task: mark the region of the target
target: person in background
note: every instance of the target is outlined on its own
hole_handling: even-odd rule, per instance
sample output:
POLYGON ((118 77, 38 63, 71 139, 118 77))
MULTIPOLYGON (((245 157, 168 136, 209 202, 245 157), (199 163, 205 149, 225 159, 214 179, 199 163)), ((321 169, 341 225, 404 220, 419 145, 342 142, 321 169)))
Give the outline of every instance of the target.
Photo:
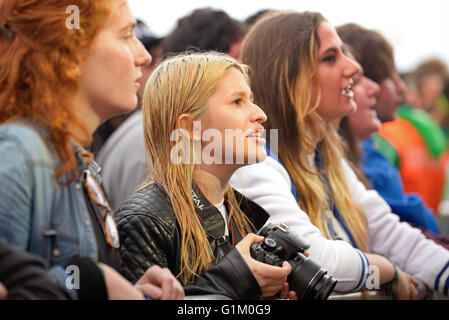
POLYGON ((381 100, 386 104, 394 105, 395 101, 388 101, 389 96, 391 100, 395 95, 389 95, 384 81, 394 75, 395 70, 391 67, 394 63, 391 46, 385 38, 375 31, 369 30, 354 24, 347 24, 337 28, 338 34, 356 60, 361 62, 362 73, 356 77, 361 82, 354 85, 355 99, 358 108, 355 113, 343 118, 341 122, 339 132, 348 145, 348 157, 354 165, 353 169, 367 188, 374 188, 402 220, 422 228, 434 234, 438 234, 438 224, 434 213, 423 201, 422 197, 413 193, 405 193, 398 169, 377 149, 375 141, 379 141, 379 137, 374 134, 381 128, 381 122, 377 115, 376 108, 381 100), (376 51, 371 48, 372 42, 376 43, 376 51), (378 83, 384 82, 383 90, 378 83), (376 73, 372 72, 375 66, 376 73))
POLYGON ((118 273, 121 263, 118 251, 120 245, 112 211, 101 187, 100 168, 93 160, 93 156, 85 149, 92 141, 92 135, 101 122, 115 115, 133 110, 137 103, 138 81, 142 74, 142 67, 150 63, 151 57, 134 34, 135 21, 126 0, 77 1, 78 14, 82 17, 79 26, 68 27, 71 20, 66 11, 74 2, 66 0, 5 0, 0 3, 0 89, 0 181, 0 199, 0 237, 23 250, 42 257, 49 267, 49 272, 63 287, 68 282, 68 266, 77 266, 80 272, 80 287, 70 289, 73 297, 81 299, 142 299, 146 296, 167 299, 183 298, 184 292, 181 285, 169 271, 158 268, 147 270, 134 286, 118 273))
POLYGON ((420 231, 402 223, 376 191, 366 189, 346 161, 340 137, 337 130, 341 118, 354 112, 358 106, 354 103, 353 80, 360 72, 359 65, 344 54, 344 46, 335 29, 319 13, 307 12, 284 12, 265 17, 250 29, 242 48, 241 60, 250 66, 250 82, 254 92, 255 102, 267 113, 266 130, 277 130, 278 135, 267 134, 269 155, 264 162, 240 168, 231 179, 231 185, 247 197, 260 205, 270 214, 269 223, 283 223, 309 243, 309 256, 338 280, 336 291, 343 292, 365 290, 369 275, 375 272, 380 284, 392 284, 394 296, 398 299, 417 299, 417 279, 439 292, 448 294, 446 285, 449 256, 449 251, 424 237, 420 231))
POLYGON ((276 12, 274 11, 276 10, 268 9, 262 9, 247 17, 244 22, 249 27, 253 26, 255 23, 265 15, 268 14, 276 12))
POLYGON ((416 86, 417 98, 416 104, 410 104, 413 106, 428 112, 437 123, 441 125, 444 115, 444 110, 439 109, 439 100, 443 92, 445 83, 449 78, 449 72, 447 66, 441 61, 437 59, 431 59, 420 64, 412 74, 414 78, 413 82, 416 86))
MULTIPOLYGON (((394 63, 393 47, 378 33, 356 25, 341 26, 340 32, 344 38, 343 41, 350 43, 355 51, 359 52, 361 66, 365 66, 365 72, 366 76, 380 85, 381 89, 375 109, 382 124, 377 134, 373 135, 375 147, 399 170, 405 193, 418 193, 422 197, 424 204, 437 214, 439 204, 442 198, 446 180, 445 169, 448 157, 447 144, 441 131, 436 123, 425 111, 402 105, 406 88, 404 83, 397 73, 394 63), (376 43, 376 51, 371 48, 371 43, 376 43), (377 67, 380 61, 382 68, 377 67)), ((367 177, 371 180, 375 180, 377 176, 366 173, 367 177)), ((389 188, 384 185, 379 187, 389 188)))
POLYGON ((163 46, 164 55, 171 53, 180 53, 190 49, 197 49, 205 51, 216 51, 225 53, 234 58, 238 58, 243 40, 246 33, 246 28, 245 24, 231 17, 225 12, 221 10, 215 10, 211 8, 201 8, 195 10, 191 13, 179 19, 173 31, 164 39, 163 46))

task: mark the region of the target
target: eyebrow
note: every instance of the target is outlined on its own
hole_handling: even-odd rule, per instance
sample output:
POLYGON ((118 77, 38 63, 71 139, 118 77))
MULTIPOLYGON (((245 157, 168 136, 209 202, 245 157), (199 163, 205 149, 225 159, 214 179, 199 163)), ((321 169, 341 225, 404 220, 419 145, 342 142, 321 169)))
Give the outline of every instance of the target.
MULTIPOLYGON (((236 96, 245 96, 249 95, 247 93, 249 92, 245 91, 236 91, 232 93, 229 95, 233 97, 236 96)), ((253 92, 250 92, 249 96, 252 97, 253 97, 253 92)))
POLYGON ((124 27, 119 30, 119 32, 123 32, 128 30, 131 29, 133 30, 133 28, 134 30, 137 24, 136 21, 134 21, 130 23, 124 27))

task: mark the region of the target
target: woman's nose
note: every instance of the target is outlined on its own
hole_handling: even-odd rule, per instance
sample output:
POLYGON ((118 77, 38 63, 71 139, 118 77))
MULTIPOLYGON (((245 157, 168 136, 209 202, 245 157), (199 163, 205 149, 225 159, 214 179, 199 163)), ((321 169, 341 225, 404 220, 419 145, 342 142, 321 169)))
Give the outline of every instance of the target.
POLYGON ((357 63, 348 57, 344 55, 343 56, 344 60, 345 58, 345 64, 343 72, 343 75, 350 78, 354 76, 361 71, 358 63, 357 63))
POLYGON ((267 117, 263 110, 257 105, 253 103, 255 109, 253 113, 252 119, 250 120, 255 121, 256 121, 260 123, 264 123, 267 119, 267 117))
POLYGON ((152 61, 152 57, 151 55, 146 49, 140 40, 137 39, 138 42, 135 54, 135 58, 136 66, 145 66, 149 65, 152 61))

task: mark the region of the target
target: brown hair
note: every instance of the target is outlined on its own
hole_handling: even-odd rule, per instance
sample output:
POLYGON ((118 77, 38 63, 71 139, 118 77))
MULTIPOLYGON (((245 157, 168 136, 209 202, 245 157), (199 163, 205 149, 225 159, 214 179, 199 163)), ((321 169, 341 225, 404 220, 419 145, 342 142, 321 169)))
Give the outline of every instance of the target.
POLYGON ((418 66, 414 72, 415 82, 417 88, 420 89, 421 84, 424 77, 431 74, 436 74, 440 76, 443 81, 449 80, 449 72, 447 67, 444 62, 438 59, 432 59, 422 63, 418 66))
POLYGON ((90 143, 91 137, 81 120, 77 118, 73 103, 74 96, 78 89, 79 77, 79 66, 83 58, 83 49, 87 49, 110 13, 110 0, 1 0, 0 5, 0 24, 5 26, 15 34, 12 39, 0 36, 0 124, 19 117, 28 118, 45 130, 47 144, 62 162, 62 166, 55 170, 56 179, 61 183, 70 183, 77 175, 76 159, 70 144, 71 135, 68 128, 70 124, 84 134, 85 138, 82 144, 90 143), (79 8, 80 22, 80 29, 70 29, 65 24, 69 16, 66 12, 67 6, 75 5, 79 8), (70 172, 71 178, 62 180, 62 175, 70 172))
POLYGON ((341 119, 339 129, 339 133, 343 140, 345 155, 347 159, 349 164, 355 173, 358 179, 364 184, 366 188, 372 189, 372 185, 368 179, 364 174, 360 168, 361 164, 361 159, 363 151, 359 143, 349 125, 349 119, 347 115, 341 119))
POLYGON ((319 25, 326 21, 321 14, 310 12, 299 13, 295 12, 281 12, 265 16, 251 29, 244 42, 241 56, 242 62, 251 67, 250 78, 255 99, 255 103, 261 107, 269 118, 264 125, 267 130, 278 129, 278 149, 280 158, 290 175, 298 195, 298 204, 309 216, 312 222, 329 238, 330 234, 324 215, 325 210, 330 210, 326 189, 320 177, 322 172, 311 169, 308 157, 315 149, 318 141, 321 147, 323 172, 327 176, 333 199, 343 216, 360 249, 368 252, 368 241, 366 219, 360 206, 351 199, 342 170, 340 160, 344 153, 337 130, 338 122, 326 123, 316 111, 320 101, 321 92, 316 100, 312 95, 313 85, 317 80, 318 51, 320 44, 317 32, 319 25))
POLYGON ((338 34, 341 39, 350 49, 355 58, 360 64, 363 67, 365 76, 378 83, 387 78, 392 76, 396 71, 393 49, 390 43, 379 33, 373 30, 366 29, 356 24, 346 24, 336 28, 338 34))

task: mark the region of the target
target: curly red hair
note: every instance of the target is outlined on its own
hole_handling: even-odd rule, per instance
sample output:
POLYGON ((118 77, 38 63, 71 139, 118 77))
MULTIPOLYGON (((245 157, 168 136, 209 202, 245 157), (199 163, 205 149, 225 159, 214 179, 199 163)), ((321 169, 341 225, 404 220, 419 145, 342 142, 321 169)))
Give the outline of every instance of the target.
POLYGON ((0 5, 0 23, 14 33, 14 39, 9 39, 0 35, 0 124, 19 117, 30 119, 45 130, 47 144, 62 162, 61 166, 55 170, 56 179, 61 183, 69 183, 75 179, 78 173, 76 160, 70 142, 73 129, 83 133, 82 144, 90 144, 92 137, 76 114, 76 106, 72 105, 79 85, 79 66, 92 41, 110 16, 111 0, 1 0, 0 5), (66 26, 66 22, 70 15, 66 13, 67 6, 76 5, 79 9, 80 29, 71 29, 66 26), (62 175, 69 173, 70 178, 62 180, 62 175))

